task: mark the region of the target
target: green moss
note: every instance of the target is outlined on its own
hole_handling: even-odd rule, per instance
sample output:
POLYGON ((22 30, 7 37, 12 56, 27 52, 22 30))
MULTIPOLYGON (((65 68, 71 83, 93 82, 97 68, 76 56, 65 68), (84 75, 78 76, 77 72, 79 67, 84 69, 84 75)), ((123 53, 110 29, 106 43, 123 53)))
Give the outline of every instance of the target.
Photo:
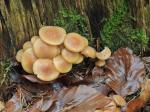
POLYGON ((9 82, 9 75, 8 74, 12 68, 13 64, 10 59, 4 58, 6 59, 0 59, 0 86, 4 85, 3 84, 7 85, 9 82))
POLYGON ((83 36, 84 36, 89 40, 90 40, 88 30, 88 25, 86 20, 85 17, 78 13, 76 10, 72 9, 70 10, 62 8, 58 13, 56 16, 56 18, 54 20, 54 25, 60 26, 66 29, 67 32, 75 32, 81 34, 83 36))
POLYGON ((111 48, 113 51, 121 47, 128 47, 132 49, 135 53, 140 54, 146 47, 147 49, 148 38, 146 34, 146 32, 144 28, 133 28, 132 25, 132 21, 130 20, 134 19, 130 17, 128 12, 128 8, 127 4, 124 3, 123 5, 119 7, 116 11, 114 11, 113 15, 106 21, 101 32, 101 36, 102 44, 103 46, 107 46, 111 48))

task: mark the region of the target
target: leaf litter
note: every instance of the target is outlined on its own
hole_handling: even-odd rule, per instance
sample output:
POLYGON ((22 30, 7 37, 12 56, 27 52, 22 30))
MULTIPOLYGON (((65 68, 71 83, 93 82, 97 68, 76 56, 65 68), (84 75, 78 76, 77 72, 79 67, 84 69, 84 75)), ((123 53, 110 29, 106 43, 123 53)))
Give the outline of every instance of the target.
MULTIPOLYGON (((101 68, 99 67, 95 67, 92 65, 93 61, 89 61, 88 63, 92 63, 88 67, 87 64, 83 64, 84 66, 76 67, 75 66, 76 70, 72 70, 75 72, 71 72, 61 77, 57 80, 52 82, 45 82, 37 79, 32 75, 21 75, 21 80, 17 85, 16 93, 12 97, 6 104, 4 112, 107 112, 114 112, 128 110, 131 105, 136 105, 131 103, 132 102, 137 99, 144 94, 150 94, 149 87, 149 83, 144 83, 146 79, 145 76, 145 69, 144 64, 139 57, 135 56, 130 49, 126 48, 121 48, 114 52, 113 54, 107 62, 105 66, 101 68), (112 96, 115 95, 121 95, 124 99, 128 96, 136 93, 136 92, 141 89, 139 97, 134 98, 127 102, 126 106, 119 106, 115 102, 112 96), (143 83, 148 86, 143 86, 143 83), (145 90, 147 92, 141 92, 145 90)), ((142 106, 147 102, 149 95, 141 98, 145 98, 144 102, 142 106)), ((139 109, 141 106, 139 103, 139 109)), ((132 112, 131 110, 127 112, 132 112)))

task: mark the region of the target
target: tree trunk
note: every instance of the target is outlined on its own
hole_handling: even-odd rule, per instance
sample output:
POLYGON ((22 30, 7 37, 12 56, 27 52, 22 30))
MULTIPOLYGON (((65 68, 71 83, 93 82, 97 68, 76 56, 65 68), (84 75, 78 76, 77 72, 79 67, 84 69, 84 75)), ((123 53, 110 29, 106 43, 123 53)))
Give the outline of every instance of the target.
MULTIPOLYGON (((87 21, 89 21, 90 25, 89 27, 92 32, 93 37, 96 38, 100 36, 99 32, 103 25, 103 22, 105 18, 109 17, 118 6, 124 3, 123 0, 0 0, 0 57, 4 57, 5 56, 9 57, 13 57, 15 54, 17 50, 21 48, 23 43, 28 40, 34 35, 38 35, 38 31, 41 26, 44 25, 53 25, 53 20, 55 16, 55 15, 61 7, 64 7, 69 9, 72 8, 77 9, 79 12, 87 17, 87 21)), ((129 2, 130 6, 129 8, 133 17, 135 17, 135 21, 132 23, 136 26, 144 27, 148 32, 150 35, 150 16, 148 11, 150 10, 150 0, 130 0, 129 2)))

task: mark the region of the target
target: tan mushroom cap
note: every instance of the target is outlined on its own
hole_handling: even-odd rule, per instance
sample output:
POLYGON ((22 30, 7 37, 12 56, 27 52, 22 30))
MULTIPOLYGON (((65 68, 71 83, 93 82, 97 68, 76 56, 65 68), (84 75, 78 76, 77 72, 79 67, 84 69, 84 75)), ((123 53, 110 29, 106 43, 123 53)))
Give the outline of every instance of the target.
POLYGON ((100 51, 102 52, 97 52, 96 55, 97 58, 101 60, 105 60, 109 58, 111 55, 111 50, 107 47, 105 47, 104 50, 100 51))
POLYGON ((68 33, 66 36, 65 41, 64 39, 64 44, 67 49, 73 52, 81 52, 88 44, 88 43, 87 39, 83 37, 77 33, 68 33))
POLYGON ((38 38, 39 40, 39 36, 34 36, 31 38, 31 42, 33 45, 38 38))
POLYGON ((61 73, 65 73, 69 72, 72 68, 72 64, 67 62, 60 54, 58 57, 57 55, 54 59, 53 57, 53 62, 55 66, 56 69, 61 73))
POLYGON ((64 48, 63 50, 62 48, 61 54, 64 59, 69 63, 72 63, 73 64, 77 62, 79 58, 79 53, 75 52, 72 52, 64 48))
POLYGON ((21 62, 22 56, 24 51, 25 50, 21 49, 17 52, 16 56, 16 60, 19 62, 21 62))
POLYGON ((33 65, 33 70, 34 74, 36 74, 39 79, 45 81, 51 81, 57 79, 60 73, 57 71, 52 61, 53 60, 47 59, 37 59, 33 65))
POLYGON ((37 59, 37 58, 34 53, 32 48, 28 48, 30 49, 25 50, 22 56, 21 63, 24 70, 28 73, 33 73, 33 64, 37 59))
POLYGON ((59 48, 57 47, 59 46, 49 45, 44 42, 39 38, 40 39, 37 39, 35 43, 33 45, 33 49, 35 53, 35 55, 39 58, 52 58, 59 54, 60 52, 59 48))
POLYGON ((30 41, 26 41, 23 45, 23 49, 24 51, 30 48, 32 48, 32 43, 30 41))
POLYGON ((45 42, 50 45, 59 45, 63 43, 66 35, 66 31, 62 28, 57 26, 45 26, 41 28, 40 27, 39 34, 40 38, 45 42))
POLYGON ((105 60, 99 60, 95 62, 95 65, 99 67, 101 67, 105 65, 106 64, 105 60))
POLYGON ((79 57, 77 61, 75 61, 77 62, 73 64, 78 64, 82 62, 84 59, 83 55, 79 54, 79 57))
POLYGON ((94 58, 96 57, 96 50, 92 47, 88 46, 80 53, 87 57, 94 58))

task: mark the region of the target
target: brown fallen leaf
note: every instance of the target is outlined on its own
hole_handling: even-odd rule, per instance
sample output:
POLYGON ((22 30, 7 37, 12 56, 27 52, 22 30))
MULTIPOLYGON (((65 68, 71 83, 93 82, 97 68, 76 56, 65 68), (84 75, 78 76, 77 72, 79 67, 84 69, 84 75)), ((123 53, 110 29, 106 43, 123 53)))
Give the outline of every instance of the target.
POLYGON ((144 106, 147 101, 149 100, 150 96, 150 79, 146 79, 142 85, 142 90, 141 91, 140 96, 130 101, 127 106, 126 112, 135 112, 144 106))
POLYGON ((97 110, 98 109, 105 110, 109 110, 113 112, 116 108, 116 105, 112 99, 100 93, 100 92, 93 88, 85 85, 80 85, 78 86, 77 86, 69 88, 63 88, 59 91, 56 93, 50 94, 40 100, 39 100, 28 110, 25 112, 41 112, 45 111, 52 112, 93 112, 97 110))
POLYGON ((124 98, 119 95, 113 95, 112 97, 115 102, 118 106, 125 106, 126 104, 126 102, 124 98))
POLYGON ((49 96, 50 97, 45 97, 35 103, 32 107, 32 108, 26 110, 25 112, 44 112, 48 110, 51 106, 52 104, 55 100, 56 99, 52 98, 49 96))
POLYGON ((25 101, 23 97, 23 94, 20 88, 18 89, 17 90, 17 91, 13 96, 6 104, 4 111, 7 112, 22 112, 24 104, 25 104, 25 101))
POLYGON ((107 62, 106 67, 106 75, 108 78, 106 80, 106 84, 111 88, 118 94, 122 96, 125 96, 130 95, 134 93, 140 88, 140 84, 143 82, 144 70, 144 65, 142 61, 141 61, 139 57, 135 56, 130 49, 126 48, 121 48, 114 52, 114 53, 107 62))

